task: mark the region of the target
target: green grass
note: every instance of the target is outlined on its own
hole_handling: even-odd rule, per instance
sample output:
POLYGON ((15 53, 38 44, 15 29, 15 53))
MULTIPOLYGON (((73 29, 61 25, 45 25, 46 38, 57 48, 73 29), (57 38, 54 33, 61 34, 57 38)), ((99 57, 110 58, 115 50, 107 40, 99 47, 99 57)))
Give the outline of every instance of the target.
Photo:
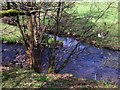
POLYGON ((119 38, 118 31, 118 4, 116 3, 112 3, 112 4, 108 10, 106 12, 103 17, 102 17, 96 22, 95 23, 96 17, 96 16, 100 14, 101 12, 99 11, 104 10, 107 8, 108 3, 102 2, 98 3, 88 2, 90 3, 85 2, 83 3, 77 3, 74 5, 76 6, 71 9, 69 9, 69 11, 70 13, 76 10, 75 16, 79 16, 80 18, 91 16, 93 16, 92 20, 84 22, 88 19, 84 19, 86 18, 80 20, 79 18, 76 22, 75 21, 73 25, 72 26, 71 24, 72 28, 70 32, 76 32, 76 33, 81 35, 84 31, 85 30, 81 30, 77 31, 77 30, 82 28, 83 26, 87 27, 91 22, 92 25, 92 23, 96 25, 92 30, 93 31, 88 32, 85 36, 86 36, 92 33, 97 32, 105 31, 109 31, 109 33, 105 39, 99 38, 95 38, 93 37, 88 39, 93 40, 94 40, 98 43, 97 44, 104 47, 105 46, 111 47, 112 49, 116 49, 116 51, 119 47, 118 36, 119 38), (86 24, 86 22, 89 22, 89 24, 86 24), (91 7, 91 12, 90 10, 91 7))
MULTIPOLYGON (((76 15, 80 14, 79 15, 80 17, 89 16, 87 15, 91 16, 89 15, 93 16, 100 15, 98 14, 102 12, 99 11, 105 10, 107 8, 108 4, 109 3, 101 2, 97 3, 99 2, 95 3, 91 2, 87 3, 89 2, 85 2, 83 3, 76 3, 74 7, 71 9, 69 9, 69 13, 70 12, 76 11, 76 15)), ((114 20, 118 21, 118 7, 117 9, 118 5, 117 3, 112 3, 112 4, 108 10, 107 9, 107 13, 100 19, 108 20, 106 21, 111 22, 109 21, 114 22, 114 20)))
POLYGON ((29 87, 39 88, 43 86, 44 82, 48 81, 49 79, 50 81, 50 77, 46 75, 42 74, 35 73, 34 71, 25 69, 15 68, 9 71, 3 72, 2 75, 2 88, 31 88, 29 87))
POLYGON ((18 27, 10 25, 3 23, 0 22, 0 39, 4 41, 6 41, 10 43, 20 42, 21 40, 21 35, 18 29, 18 27))
MULTIPOLYGON (((95 23, 96 17, 99 13, 102 13, 99 11, 106 9, 108 4, 109 3, 102 2, 98 3, 88 2, 90 3, 85 2, 83 3, 76 3, 74 7, 67 10, 70 14, 71 13, 76 10, 77 11, 73 14, 76 16, 76 15, 80 17, 82 17, 86 16, 86 17, 90 15, 94 17, 91 21, 87 21, 86 18, 82 19, 79 19, 72 23, 74 24, 70 26, 68 30, 64 31, 67 32, 75 32, 80 35, 82 34, 84 30, 82 30, 82 28, 84 25, 87 29, 87 26, 91 24, 95 24, 96 25, 93 29, 93 30, 87 33, 86 35, 88 35, 94 32, 103 31, 109 31, 109 32, 108 36, 104 39, 99 38, 95 38, 93 37, 89 39, 94 40, 97 42, 98 45, 105 47, 103 46, 108 46, 109 48, 109 46, 113 49, 118 49, 119 47, 118 36, 119 38, 118 33, 118 7, 117 9, 118 4, 116 3, 112 3, 111 7, 107 11, 103 17, 98 20, 99 21, 95 23), (89 22, 87 25, 86 22, 89 22), (90 9, 91 7, 91 11, 90 13, 90 9), (92 4, 92 8, 91 6, 92 4)), ((19 32, 17 27, 15 26, 9 25, 2 23, 0 23, 0 32, 3 32, 1 33, 0 34, 0 39, 10 42, 19 42, 21 41, 21 37, 20 32, 19 32), (10 26, 9 28, 5 28, 9 26, 10 26), (13 33, 10 33, 11 32, 13 33)), ((46 21, 46 25, 48 23, 47 19, 46 21)), ((52 25, 53 21, 52 19, 52 22, 50 24, 52 25)), ((54 25, 52 26, 53 28, 54 26, 54 25)))
POLYGON ((77 86, 86 87, 87 89, 87 86, 103 88, 115 88, 118 86, 109 82, 110 83, 107 83, 102 81, 86 80, 81 78, 77 78, 72 76, 69 76, 69 74, 42 74, 36 73, 32 70, 17 68, 13 67, 15 68, 13 68, 9 70, 3 71, 1 75, 1 71, 0 74, 2 81, 2 88, 40 88, 44 87, 54 90, 52 89, 60 88, 58 89, 63 88, 70 88, 70 87, 75 85, 75 87, 77 86), (82 83, 87 83, 84 85, 82 85, 82 83))

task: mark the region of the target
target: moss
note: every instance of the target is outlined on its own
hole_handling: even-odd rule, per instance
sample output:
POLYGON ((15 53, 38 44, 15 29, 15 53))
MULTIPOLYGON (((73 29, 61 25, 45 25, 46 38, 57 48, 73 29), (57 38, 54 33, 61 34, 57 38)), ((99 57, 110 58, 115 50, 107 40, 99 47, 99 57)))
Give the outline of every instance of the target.
POLYGON ((55 44, 54 43, 54 39, 53 38, 49 38, 48 40, 48 44, 51 45, 55 44))
MULTIPOLYGON (((61 40, 57 40, 56 42, 56 46, 62 46, 63 45, 63 41, 61 40)), ((48 41, 48 45, 53 45, 54 43, 54 39, 53 38, 49 38, 48 41)))
POLYGON ((24 14, 24 12, 23 11, 10 9, 11 10, 4 10, 0 12, 0 17, 9 16, 15 16, 20 14, 24 14))

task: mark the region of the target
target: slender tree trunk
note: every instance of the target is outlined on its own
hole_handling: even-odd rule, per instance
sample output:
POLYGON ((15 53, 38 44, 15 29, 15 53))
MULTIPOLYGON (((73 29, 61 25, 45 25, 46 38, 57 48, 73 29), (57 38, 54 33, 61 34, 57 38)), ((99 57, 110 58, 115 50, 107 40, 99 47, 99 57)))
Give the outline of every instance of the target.
POLYGON ((43 53, 44 47, 41 45, 42 37, 40 37, 40 35, 42 32, 40 34, 40 29, 39 31, 40 27, 39 23, 40 25, 39 20, 38 14, 40 13, 36 13, 34 16, 34 26, 35 24, 34 31, 34 38, 33 36, 34 40, 34 43, 35 47, 33 53, 34 51, 34 62, 35 60, 34 64, 35 62, 34 70, 37 72, 42 73, 43 71, 43 60, 44 62, 43 57, 43 53))
POLYGON ((61 4, 61 2, 59 2, 57 7, 58 9, 57 10, 57 14, 56 25, 56 29, 54 35, 54 41, 53 46, 52 59, 50 63, 48 73, 55 73, 56 65, 56 54, 55 54, 57 42, 56 37, 57 39, 57 33, 59 30, 59 18, 60 12, 61 8, 60 10, 61 4))
POLYGON ((30 16, 32 15, 28 16, 27 20, 28 18, 28 29, 30 32, 30 38, 29 36, 30 40, 30 49, 29 47, 30 53, 30 67, 31 69, 34 68, 35 64, 34 57, 34 40, 33 36, 34 38, 34 33, 32 20, 32 16, 30 16))

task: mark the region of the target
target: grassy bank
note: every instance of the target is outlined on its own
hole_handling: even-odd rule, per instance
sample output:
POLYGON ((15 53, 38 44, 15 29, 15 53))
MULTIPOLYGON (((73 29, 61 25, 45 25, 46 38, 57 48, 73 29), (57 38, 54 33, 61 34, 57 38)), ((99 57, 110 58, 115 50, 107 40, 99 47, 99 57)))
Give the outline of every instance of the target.
MULTIPOLYGON (((0 23, 0 33, 1 31, 0 35, 0 39, 3 41, 7 41, 9 43, 14 43, 19 42, 20 43, 21 42, 21 38, 22 38, 20 33, 17 27, 15 26, 9 25, 4 23, 0 23)), ((118 33, 115 32, 114 34, 113 32, 115 31, 111 31, 110 30, 111 34, 107 35, 109 36, 104 39, 104 40, 100 38, 90 38, 87 42, 92 44, 92 42, 95 42, 95 45, 98 46, 108 48, 114 50, 119 50, 120 47, 118 41, 118 35, 117 37, 118 33)))
MULTIPOLYGON (((87 3, 76 3, 74 7, 69 9, 68 12, 72 12, 75 11, 74 15, 76 15, 81 18, 86 17, 93 16, 92 20, 88 24, 92 23, 96 25, 92 30, 92 31, 87 33, 86 35, 88 35, 92 33, 104 31, 109 31, 108 35, 104 38, 92 37, 89 38, 89 41, 94 41, 96 45, 103 47, 108 47, 114 50, 118 50, 120 48, 118 38, 119 40, 118 27, 118 4, 116 3, 112 3, 112 5, 110 7, 103 16, 104 17, 102 17, 96 22, 95 22, 97 15, 101 13, 101 10, 105 11, 104 10, 107 8, 108 4, 109 3, 103 3, 105 2, 98 3, 91 2, 87 3)), ((11 42, 21 42, 21 37, 20 32, 19 32, 17 27, 15 26, 9 25, 2 23, 0 23, 0 32, 3 32, 1 33, 0 34, 0 39, 4 41, 11 42)), ((84 30, 81 29, 82 27, 86 25, 86 27, 87 27, 86 23, 85 25, 86 19, 80 19, 78 20, 73 24, 75 25, 70 25, 73 27, 69 27, 70 29, 65 31, 65 32, 78 33, 76 34, 81 35, 81 32, 82 34, 84 30)))
POLYGON ((1 75, 2 79, 2 88, 48 88, 54 90, 52 89, 65 88, 69 89, 76 88, 117 88, 117 85, 110 83, 108 83, 101 81, 86 80, 82 78, 77 78, 69 74, 41 74, 35 73, 35 72, 31 70, 27 70, 18 68, 11 68, 13 69, 5 70, 3 71, 1 75))
POLYGON ((0 40, 7 41, 9 43, 21 42, 21 35, 19 31, 17 26, 14 26, 3 23, 0 23, 0 40))
POLYGON ((90 25, 88 24, 95 24, 95 27, 89 32, 84 36, 89 36, 89 34, 99 32, 103 32, 107 31, 109 32, 107 36, 105 38, 91 37, 90 36, 89 40, 93 41, 98 45, 102 47, 111 47, 109 48, 114 49, 116 50, 120 48, 119 43, 119 37, 120 37, 118 33, 118 4, 116 3, 112 3, 109 8, 104 15, 100 18, 99 19, 97 22, 95 22, 99 14, 101 15, 102 13, 101 11, 105 12, 104 11, 107 7, 110 4, 108 3, 103 2, 97 3, 92 2, 86 3, 87 2, 83 3, 76 3, 75 7, 71 10, 71 8, 69 12, 77 11, 75 12, 77 13, 73 14, 81 18, 85 17, 85 18, 80 20, 80 19, 76 21, 77 22, 72 25, 71 24, 72 28, 70 32, 75 32, 80 35, 85 31, 81 30, 77 30, 83 27, 84 26, 86 27, 90 25), (92 19, 90 20, 85 19, 88 17, 92 17, 92 19), (86 21, 90 23, 88 23, 86 25, 86 21))

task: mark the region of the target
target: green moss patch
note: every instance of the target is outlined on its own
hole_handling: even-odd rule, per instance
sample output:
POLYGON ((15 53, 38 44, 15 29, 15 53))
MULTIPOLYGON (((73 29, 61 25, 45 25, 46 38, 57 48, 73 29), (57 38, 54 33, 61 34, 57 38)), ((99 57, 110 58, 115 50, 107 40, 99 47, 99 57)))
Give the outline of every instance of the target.
POLYGON ((24 14, 24 12, 23 11, 10 9, 11 10, 4 10, 0 12, 0 17, 9 16, 15 16, 20 14, 24 14))

